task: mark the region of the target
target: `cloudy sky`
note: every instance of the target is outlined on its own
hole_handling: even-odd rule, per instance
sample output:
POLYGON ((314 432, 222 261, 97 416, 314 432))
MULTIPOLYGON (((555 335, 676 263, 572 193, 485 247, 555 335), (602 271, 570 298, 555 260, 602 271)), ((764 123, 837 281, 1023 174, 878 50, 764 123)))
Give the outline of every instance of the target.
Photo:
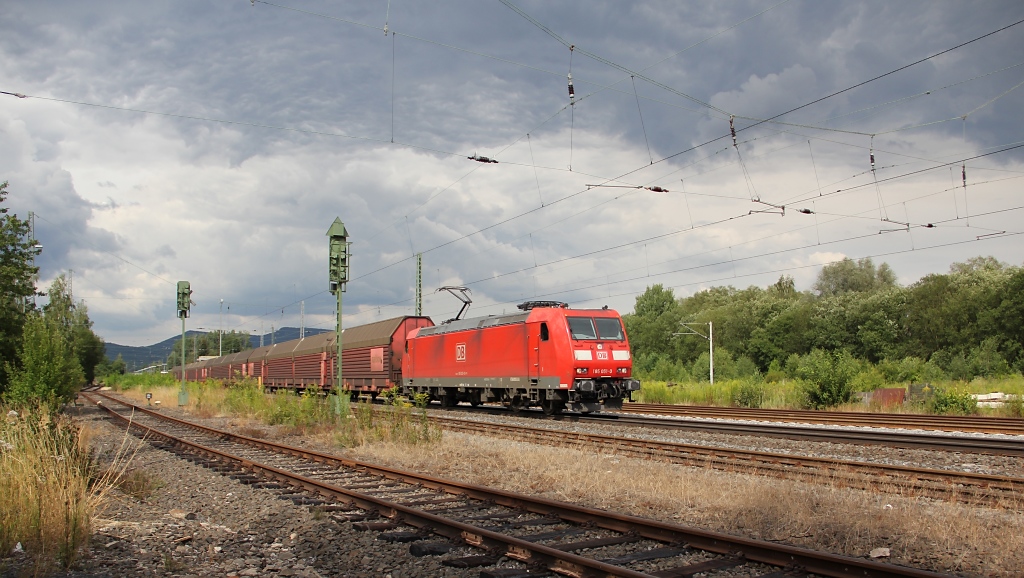
POLYGON ((436 287, 463 284, 472 290, 471 315, 502 313, 531 298, 628 311, 645 288, 659 282, 682 296, 714 285, 764 286, 787 274, 807 290, 822 265, 846 257, 888 262, 905 285, 976 255, 990 255, 1017 266, 1024 260, 1024 22, 1020 0, 927 0, 885 1, 753 0, 638 2, 509 0, 479 1, 196 0, 4 2, 0 15, 0 92, 0 110, 0 180, 10 181, 7 205, 21 216, 35 212, 42 286, 71 269, 75 299, 85 300, 97 333, 109 342, 146 346, 181 331, 174 309, 175 282, 189 279, 195 294, 189 327, 249 331, 299 325, 303 307, 306 327, 333 328, 334 299, 327 291, 327 228, 339 216, 351 234, 352 278, 343 302, 346 327, 414 312, 415 253, 423 254, 424 313, 443 321, 462 304, 436 287), (566 83, 570 71, 576 94, 571 107, 566 83))

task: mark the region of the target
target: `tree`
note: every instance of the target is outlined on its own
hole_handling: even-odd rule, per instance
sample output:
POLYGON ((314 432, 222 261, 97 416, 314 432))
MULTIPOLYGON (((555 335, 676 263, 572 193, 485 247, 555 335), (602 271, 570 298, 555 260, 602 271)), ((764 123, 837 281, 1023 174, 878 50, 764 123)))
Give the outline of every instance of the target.
MULTIPOLYGON (((5 180, 0 186, 0 360, 15 360, 21 339, 23 326, 28 313, 32 308, 27 299, 36 293, 34 281, 38 268, 33 265, 36 241, 29 238, 30 226, 28 221, 19 219, 16 215, 8 214, 8 208, 2 206, 8 194, 7 188, 8 184, 5 180)), ((15 364, 2 363, 0 367, 0 394, 4 391, 9 381, 10 376, 8 368, 17 368, 15 364)))
POLYGON ((896 275, 888 265, 884 263, 876 269, 870 257, 854 261, 845 257, 843 260, 823 267, 813 287, 822 296, 835 296, 850 292, 869 292, 896 286, 896 275))
MULTIPOLYGON (((218 356, 222 350, 223 355, 227 355, 252 348, 250 335, 246 332, 237 332, 233 330, 229 332, 212 332, 206 333, 190 332, 185 339, 185 353, 186 363, 193 363, 198 357, 211 356, 218 356)), ((181 353, 181 339, 175 342, 167 360, 168 367, 174 367, 180 365, 181 353)))
POLYGON ((48 320, 55 324, 64 335, 83 371, 85 382, 90 384, 95 376, 95 368, 105 356, 105 342, 91 330, 93 323, 88 316, 88 310, 84 302, 75 303, 65 276, 60 274, 52 283, 48 291, 49 303, 42 308, 48 320))
POLYGON ((671 289, 665 289, 660 283, 650 287, 641 295, 636 298, 634 313, 625 315, 626 326, 632 349, 635 356, 654 354, 668 354, 673 350, 672 333, 679 331, 680 325, 680 313, 671 289))
POLYGON ((10 384, 3 397, 6 402, 15 404, 44 403, 56 408, 70 400, 84 379, 81 367, 66 334, 56 319, 34 311, 27 316, 23 332, 22 344, 18 354, 19 365, 6 364, 10 377, 10 384))

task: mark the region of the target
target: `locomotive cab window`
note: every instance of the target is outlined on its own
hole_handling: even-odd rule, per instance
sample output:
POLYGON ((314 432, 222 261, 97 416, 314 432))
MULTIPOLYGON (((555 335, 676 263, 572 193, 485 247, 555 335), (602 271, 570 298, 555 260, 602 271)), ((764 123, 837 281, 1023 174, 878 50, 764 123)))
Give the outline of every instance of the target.
POLYGON ((619 318, 595 318, 599 337, 603 340, 613 340, 620 341, 625 339, 619 318))
POLYGON ((595 328, 593 319, 588 317, 567 317, 571 333, 573 339, 578 340, 592 340, 597 339, 597 334, 595 328))
POLYGON ((549 341, 549 331, 546 322, 542 322, 540 325, 540 341, 549 341))

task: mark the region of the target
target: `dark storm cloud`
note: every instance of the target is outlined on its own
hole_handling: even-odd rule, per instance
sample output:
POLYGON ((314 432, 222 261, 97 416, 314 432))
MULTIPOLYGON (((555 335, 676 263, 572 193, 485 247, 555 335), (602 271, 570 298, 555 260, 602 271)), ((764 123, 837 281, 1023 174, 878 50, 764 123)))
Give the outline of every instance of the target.
MULTIPOLYGON (((72 268, 94 287, 89 305, 99 327, 132 342, 154 341, 168 333, 169 282, 189 277, 197 291, 196 325, 219 322, 220 298, 232 304, 224 325, 241 329, 298 324, 298 302, 304 299, 308 325, 329 325, 334 299, 326 293, 325 229, 341 215, 353 237, 354 276, 344 303, 358 322, 410 311, 415 252, 424 251, 426 285, 473 282, 477 313, 497 312, 526 297, 563 294, 575 301, 608 300, 624 311, 651 281, 680 286, 743 270, 715 263, 805 241, 814 231, 791 232, 807 221, 747 214, 751 186, 770 199, 792 198, 865 171, 867 147, 874 145, 886 164, 924 162, 890 152, 935 159, 1020 140, 1024 90, 1011 92, 963 120, 871 137, 767 124, 739 132, 749 183, 727 138, 653 166, 655 161, 728 133, 728 118, 678 94, 683 93, 739 117, 771 117, 1024 18, 1017 2, 786 2, 729 30, 779 2, 520 2, 516 5, 581 50, 574 52, 499 2, 390 3, 387 36, 383 35, 388 2, 297 1, 288 5, 329 18, 248 2, 39 2, 10 6, 0 27, 2 90, 176 115, 236 121, 232 124, 37 101, 0 100, 2 177, 32 196, 10 199, 45 216, 48 272, 72 268), (626 173, 623 183, 665 185, 673 194, 585 187, 626 173), (732 216, 741 221, 683 234, 680 229, 732 216), (578 104, 567 108, 570 57, 578 104), (499 158, 500 164, 478 164, 464 157, 475 154, 499 158), (584 50, 630 69, 637 77, 586 55, 584 50), (694 196, 682 197, 680 177, 694 196)), ((788 115, 783 121, 827 125, 871 134, 964 115, 1024 80, 1024 66, 943 90, 948 85, 1018 63, 1021 32, 1015 28, 788 115), (855 114, 849 113, 928 90, 933 94, 855 114)), ((859 211, 876 196, 868 190, 816 204, 843 215, 859 211)), ((970 201, 977 210, 1009 207, 1005 189, 979 188, 970 201)), ((830 240, 871 227, 849 219, 816 232, 830 240)), ((769 270, 821 260, 805 250, 764 265, 769 270)), ((947 269, 949 258, 940 255, 908 264, 920 273, 947 269)), ((986 166, 1020 170, 1020 151, 986 159, 986 166)), ((441 315, 458 308, 449 295, 430 295, 426 303, 441 315)), ((888 184, 883 192, 899 204, 922 192, 888 184)), ((820 249, 822 255, 858 254, 873 247, 849 244, 820 249)), ((906 209, 958 213, 949 194, 946 200, 906 209)))

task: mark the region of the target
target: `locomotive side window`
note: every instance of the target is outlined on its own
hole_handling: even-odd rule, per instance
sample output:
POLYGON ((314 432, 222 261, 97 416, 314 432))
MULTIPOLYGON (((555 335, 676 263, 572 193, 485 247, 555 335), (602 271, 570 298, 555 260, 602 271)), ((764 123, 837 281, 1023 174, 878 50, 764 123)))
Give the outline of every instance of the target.
POLYGON ((540 326, 540 341, 549 341, 549 331, 546 322, 542 322, 540 326))
POLYGON ((615 318, 597 318, 596 321, 597 328, 600 339, 607 340, 623 340, 624 337, 621 325, 619 319, 615 318))
POLYGON ((571 333, 573 339, 579 340, 584 339, 597 339, 597 334, 595 330, 593 319, 588 317, 567 317, 571 333))

